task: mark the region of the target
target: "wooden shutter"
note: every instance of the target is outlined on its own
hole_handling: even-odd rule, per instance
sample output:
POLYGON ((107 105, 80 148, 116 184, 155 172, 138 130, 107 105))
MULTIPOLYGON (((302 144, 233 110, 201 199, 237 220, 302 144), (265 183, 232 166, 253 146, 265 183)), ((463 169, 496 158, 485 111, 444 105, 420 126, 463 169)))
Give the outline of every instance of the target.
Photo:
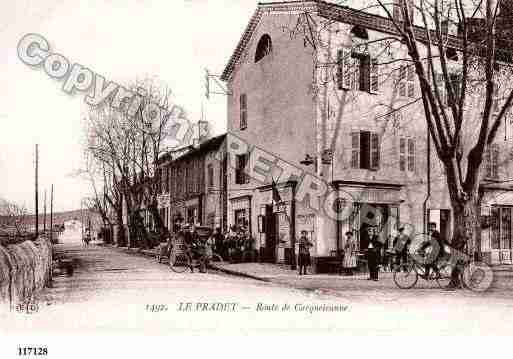
POLYGON ((413 65, 411 65, 407 67, 407 86, 407 96, 411 98, 415 98, 415 70, 413 65))
POLYGON ((492 162, 491 167, 491 174, 493 178, 498 178, 498 165, 499 151, 498 146, 493 146, 491 149, 491 158, 492 162))
POLYGON ((378 169, 379 167, 380 155, 380 149, 379 138, 378 134, 374 133, 371 134, 370 149, 370 168, 373 169, 378 169))
POLYGON ((351 143, 352 147, 351 158, 351 167, 354 168, 360 168, 360 133, 358 132, 355 132, 351 133, 351 143))
POLYGON ((400 138, 399 153, 399 159, 400 171, 406 171, 406 139, 404 138, 400 138))
POLYGON ((375 93, 379 92, 379 74, 378 61, 375 57, 371 59, 370 78, 370 92, 375 93))
POLYGON ((350 73, 351 88, 354 90, 360 90, 360 75, 361 77, 360 70, 360 58, 356 56, 351 56, 351 67, 349 71, 350 73))
POLYGON ((249 169, 249 153, 248 153, 244 155, 244 165, 243 169, 244 177, 244 183, 247 184, 250 182, 249 169))
POLYGON ((408 170, 410 171, 414 171, 415 167, 415 144, 413 139, 408 139, 408 170))
POLYGON ((347 90, 351 89, 351 70, 352 72, 351 65, 351 61, 350 52, 346 49, 341 49, 337 51, 337 88, 340 90, 347 90))
POLYGON ((367 54, 366 56, 361 56, 359 60, 360 60, 359 67, 361 73, 359 75, 359 90, 363 91, 370 92, 371 73, 370 72, 371 63, 370 58, 367 54))
POLYGON ((499 96, 498 92, 499 92, 498 84, 496 83, 494 83, 494 90, 492 104, 492 113, 497 115, 500 110, 499 103, 499 96))
POLYGON ((399 69, 399 77, 398 82, 399 90, 398 88, 399 96, 405 97, 407 95, 406 80, 406 66, 402 65, 401 65, 399 69))

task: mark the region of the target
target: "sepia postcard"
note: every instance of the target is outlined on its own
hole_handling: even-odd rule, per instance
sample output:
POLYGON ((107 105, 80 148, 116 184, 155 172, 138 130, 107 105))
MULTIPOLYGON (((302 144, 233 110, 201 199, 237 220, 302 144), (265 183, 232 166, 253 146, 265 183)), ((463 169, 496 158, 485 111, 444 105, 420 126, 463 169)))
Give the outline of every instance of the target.
MULTIPOLYGON (((210 335, 255 336, 270 335, 269 341, 241 343, 239 349, 216 351, 217 356, 260 357, 276 343, 286 356, 320 356, 311 341, 297 339, 290 352, 273 335, 336 335, 340 338, 378 336, 464 337, 511 336, 513 326, 513 0, 331 0, 277 1, 239 0, 92 0, 88 1, 24 0, 0 2, 0 331, 6 358, 116 357, 210 355, 210 345, 178 340, 181 336, 210 335), (67 336, 75 339, 99 336, 72 355, 53 340, 67 336), (133 351, 143 336, 149 341, 164 338, 186 345, 183 353, 166 351, 165 339, 153 343, 147 351, 133 351), (111 336, 122 337, 124 354, 105 350, 111 336), (45 340, 19 339, 45 334, 45 340)), ((381 356, 380 347, 356 340, 344 355, 360 355, 368 349, 381 356)), ((461 346, 476 354, 469 341, 461 346)), ((398 357, 413 354, 391 350, 398 357)))

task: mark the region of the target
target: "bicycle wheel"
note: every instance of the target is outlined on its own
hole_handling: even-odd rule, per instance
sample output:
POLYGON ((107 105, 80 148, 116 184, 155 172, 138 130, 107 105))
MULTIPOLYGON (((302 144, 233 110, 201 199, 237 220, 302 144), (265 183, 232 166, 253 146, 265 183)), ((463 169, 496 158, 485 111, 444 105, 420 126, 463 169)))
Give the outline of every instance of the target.
POLYGON ((398 266, 394 272, 393 277, 394 282, 399 288, 404 289, 409 289, 415 286, 418 280, 418 274, 413 265, 403 265, 398 266))
POLYGON ((447 264, 446 265, 442 265, 438 270, 438 272, 436 278, 437 283, 439 287, 443 289, 448 287, 449 283, 451 282, 452 266, 447 264))
POLYGON ((184 272, 191 267, 190 259, 187 255, 186 253, 176 253, 175 251, 171 251, 171 253, 169 259, 169 263, 171 270, 172 270, 177 273, 182 273, 184 272))

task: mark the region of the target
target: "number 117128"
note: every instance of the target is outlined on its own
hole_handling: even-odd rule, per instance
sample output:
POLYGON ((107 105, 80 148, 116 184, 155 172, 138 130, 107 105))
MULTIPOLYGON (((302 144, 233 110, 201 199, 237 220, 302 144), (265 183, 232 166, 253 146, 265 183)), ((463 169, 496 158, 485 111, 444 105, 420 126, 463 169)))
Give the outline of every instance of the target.
POLYGON ((48 351, 47 347, 18 347, 18 356, 44 356, 48 355, 48 351))

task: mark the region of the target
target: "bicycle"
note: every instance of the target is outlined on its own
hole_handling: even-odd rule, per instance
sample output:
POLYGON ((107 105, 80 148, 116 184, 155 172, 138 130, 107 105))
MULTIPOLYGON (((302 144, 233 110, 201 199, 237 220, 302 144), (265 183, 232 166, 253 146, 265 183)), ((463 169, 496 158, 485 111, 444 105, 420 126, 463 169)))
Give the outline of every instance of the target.
POLYGON ((447 263, 444 263, 440 266, 434 265, 431 272, 427 276, 425 265, 419 263, 409 254, 407 263, 396 265, 394 269, 393 279, 395 284, 402 289, 409 289, 415 286, 419 277, 428 281, 435 280, 440 288, 446 288, 449 284, 451 280, 452 266, 447 263))
POLYGON ((205 253, 205 251, 189 251, 186 246, 181 246, 176 250, 171 250, 169 258, 169 263, 171 270, 177 273, 182 273, 189 269, 199 268, 201 272, 203 270, 206 270, 210 263, 214 263, 219 264, 223 263, 223 258, 218 254, 213 252, 210 254, 205 253))

